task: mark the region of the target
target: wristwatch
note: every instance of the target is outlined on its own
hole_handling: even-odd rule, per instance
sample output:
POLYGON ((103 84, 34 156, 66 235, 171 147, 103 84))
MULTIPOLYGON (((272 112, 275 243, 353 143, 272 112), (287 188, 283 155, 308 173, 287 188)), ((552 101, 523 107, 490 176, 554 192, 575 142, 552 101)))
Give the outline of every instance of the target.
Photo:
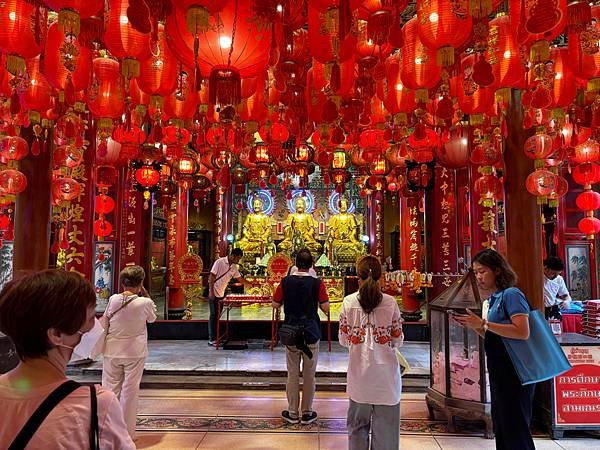
POLYGON ((484 333, 488 331, 489 325, 487 319, 483 319, 481 328, 483 332, 484 333))

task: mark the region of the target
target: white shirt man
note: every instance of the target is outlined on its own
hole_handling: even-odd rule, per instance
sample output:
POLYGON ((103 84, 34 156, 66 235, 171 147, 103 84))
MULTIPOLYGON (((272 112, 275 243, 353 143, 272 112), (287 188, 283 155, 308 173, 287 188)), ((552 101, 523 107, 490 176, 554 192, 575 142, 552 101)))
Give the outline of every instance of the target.
POLYGON ((570 295, 563 278, 560 274, 564 269, 564 264, 560 258, 556 257, 549 257, 544 262, 544 302, 546 319, 552 318, 561 319, 560 308, 568 309, 571 299, 570 295))

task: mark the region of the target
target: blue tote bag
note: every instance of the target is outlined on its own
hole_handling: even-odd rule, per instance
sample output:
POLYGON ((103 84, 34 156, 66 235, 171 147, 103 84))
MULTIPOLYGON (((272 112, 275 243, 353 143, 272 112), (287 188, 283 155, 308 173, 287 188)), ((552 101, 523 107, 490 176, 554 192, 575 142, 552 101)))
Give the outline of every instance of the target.
MULTIPOLYGON (((524 340, 501 337, 522 385, 526 385, 548 380, 565 372, 572 367, 542 314, 539 310, 534 310, 530 310, 528 317, 530 333, 529 338, 524 340)), ((502 297, 503 307, 505 307, 503 295, 502 297)))

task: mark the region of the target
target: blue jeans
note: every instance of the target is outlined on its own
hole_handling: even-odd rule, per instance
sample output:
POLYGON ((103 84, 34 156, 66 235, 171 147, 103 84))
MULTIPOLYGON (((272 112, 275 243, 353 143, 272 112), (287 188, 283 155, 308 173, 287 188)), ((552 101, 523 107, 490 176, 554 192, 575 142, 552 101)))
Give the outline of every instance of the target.
POLYGON ((223 299, 221 298, 216 297, 216 298, 208 300, 209 304, 209 311, 208 332, 210 341, 216 341, 217 335, 218 306, 218 302, 223 299))

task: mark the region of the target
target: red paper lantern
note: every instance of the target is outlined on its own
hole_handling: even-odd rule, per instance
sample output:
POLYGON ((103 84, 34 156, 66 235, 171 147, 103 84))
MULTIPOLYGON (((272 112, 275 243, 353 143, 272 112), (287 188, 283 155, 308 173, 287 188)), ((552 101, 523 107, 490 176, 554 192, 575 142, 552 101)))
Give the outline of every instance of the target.
POLYGON ((114 200, 109 196, 104 194, 96 195, 95 202, 95 211, 99 214, 108 214, 114 210, 115 204, 114 200))
POLYGON ((101 237, 105 237, 111 234, 113 228, 111 224, 106 219, 102 218, 95 221, 93 226, 94 234, 97 236, 101 237))
MULTIPOLYGON (((354 53, 356 42, 356 37, 350 32, 340 39, 339 23, 340 21, 340 11, 336 5, 330 3, 330 7, 321 10, 309 2, 308 7, 308 35, 310 46, 310 50, 313 57, 322 63, 328 63, 332 61, 345 61, 351 58, 354 53)), ((351 16, 349 19, 351 24, 351 16)))
POLYGON ((387 41, 387 33, 382 32, 378 33, 369 33, 368 21, 358 19, 356 25, 358 33, 355 54, 359 64, 366 68, 371 68, 375 66, 379 60, 384 60, 391 52, 392 48, 387 41), (372 34, 376 34, 376 39, 373 38, 372 34), (379 39, 384 36, 385 36, 385 39, 379 39))
POLYGON ((55 21, 48 29, 48 34, 44 54, 44 61, 43 72, 47 80, 53 88, 64 91, 66 96, 74 96, 76 92, 80 91, 86 88, 90 81, 90 76, 92 65, 91 51, 87 48, 79 44, 79 41, 71 42, 60 29, 59 25, 55 21), (71 44, 79 55, 69 51, 71 44))
POLYGON ((470 160, 473 164, 487 166, 492 166, 500 162, 502 158, 502 153, 500 148, 493 144, 489 142, 484 142, 475 146, 471 154, 470 160))
POLYGON ((145 165, 135 171, 135 178, 138 183, 144 188, 148 189, 153 187, 159 182, 160 178, 160 173, 156 170, 150 165, 145 165))
POLYGON ((402 67, 401 76, 402 84, 406 87, 414 90, 422 88, 427 89, 432 89, 440 82, 441 69, 436 62, 436 55, 435 50, 425 46, 420 39, 417 33, 417 18, 412 18, 403 27, 405 45, 402 52, 402 67))
POLYGON ((151 56, 150 51, 150 37, 149 33, 142 33, 133 27, 128 18, 128 8, 130 8, 130 4, 129 0, 111 0, 107 16, 105 19, 105 27, 104 40, 106 47, 114 57, 122 59, 122 73, 126 79, 139 76, 140 72, 140 66, 139 61, 144 60, 151 56))
POLYGON ((574 99, 577 92, 577 85, 574 81, 573 65, 570 57, 568 47, 557 47, 551 49, 550 58, 553 62, 553 69, 555 73, 553 84, 551 88, 553 97, 553 108, 565 108, 569 106, 574 99))
POLYGON ((30 116, 34 122, 39 123, 50 106, 51 96, 51 88, 43 74, 39 71, 40 57, 28 59, 26 63, 29 79, 26 89, 19 92, 20 101, 22 106, 30 111, 30 116))
POLYGON ((117 179, 117 173, 116 169, 112 166, 98 166, 96 169, 96 173, 95 182, 98 187, 109 187, 114 185, 117 179))
POLYGON ((411 160, 420 163, 426 163, 432 161, 434 149, 439 145, 439 136, 435 131, 429 128, 425 127, 421 124, 417 124, 413 133, 408 137, 409 151, 409 156, 411 160))
POLYGON ((389 113, 393 115, 400 112, 407 113, 412 112, 415 108, 415 98, 414 91, 403 85, 401 78, 401 61, 399 55, 391 55, 386 60, 386 80, 377 84, 377 95, 382 100, 385 107, 389 113))
POLYGON ((475 191, 479 196, 484 206, 489 207, 493 206, 494 201, 502 197, 503 191, 502 182, 495 176, 491 174, 484 174, 475 181, 474 188, 475 191))
POLYGON ((540 197, 545 197, 556 191, 557 185, 558 184, 557 175, 547 170, 541 169, 535 171, 528 176, 526 180, 526 188, 531 194, 540 197))
POLYGON ((456 89, 458 96, 458 104, 462 112, 469 115, 478 114, 489 113, 495 102, 494 95, 494 89, 491 87, 486 87, 478 86, 473 79, 474 67, 477 63, 479 56, 475 53, 462 58, 461 65, 462 73, 452 80, 457 84, 456 89))
POLYGON ((492 67, 492 71, 494 76, 494 82, 491 87, 496 89, 509 88, 525 88, 525 74, 524 67, 520 57, 519 47, 516 38, 516 22, 509 15, 501 15, 489 22, 489 28, 487 54, 487 60, 492 67))
POLYGON ((42 50, 47 27, 46 24, 47 17, 35 6, 23 0, 7 0, 2 2, 2 6, 0 9, 0 50, 7 55, 7 59, 6 63, 8 71, 13 74, 25 70, 25 63, 24 59, 29 59, 38 56, 42 50))
POLYGON ((524 150, 526 156, 532 159, 543 159, 552 154, 554 150, 553 141, 551 137, 545 134, 541 133, 530 137, 525 141, 524 150))
POLYGON ((578 208, 584 211, 588 211, 593 210, 600 209, 600 193, 591 190, 587 190, 579 194, 576 199, 576 204, 578 208))
POLYGON ((600 157, 600 144, 595 140, 591 138, 586 141, 576 146, 574 150, 573 154, 571 158, 574 162, 581 164, 589 163, 593 163, 598 161, 600 157))
POLYGON ((118 61, 108 58, 95 58, 93 61, 93 80, 87 91, 87 104, 89 109, 96 118, 117 118, 122 115, 124 108, 124 98, 118 61))
POLYGON ((583 186, 593 185, 600 182, 600 165, 592 163, 588 163, 586 164, 581 164, 575 167, 572 172, 572 175, 575 182, 583 186))
POLYGON ((124 163, 129 160, 135 159, 139 156, 141 148, 140 147, 142 143, 144 143, 146 136, 145 132, 137 126, 133 125, 128 129, 122 125, 115 128, 112 135, 113 140, 121 144, 121 148, 119 154, 119 162, 124 163))
POLYGON ((3 214, 0 214, 0 231, 3 231, 9 229, 10 225, 10 221, 9 217, 3 214))
POLYGON ((579 230, 584 234, 588 236, 592 236, 600 232, 600 219, 593 217, 585 217, 579 221, 578 226, 579 230))
POLYGON ((78 166, 83 162, 84 152, 83 148, 74 146, 69 144, 56 147, 53 153, 53 160, 55 167, 64 166, 70 168, 74 168, 78 166))
POLYGON ((178 80, 175 94, 167 96, 164 103, 164 112, 167 118, 175 118, 185 120, 192 119, 197 110, 198 104, 198 94, 194 89, 194 83, 191 77, 192 72, 191 69, 184 68, 183 70, 178 72, 177 76, 178 80))
POLYGON ((5 136, 0 139, 0 159, 11 160, 17 161, 22 159, 29 154, 29 146, 25 140, 18 136, 5 136))
POLYGON ((450 0, 417 1, 417 30, 420 41, 427 47, 437 51, 437 65, 448 67, 454 64, 454 51, 461 46, 471 37, 472 25, 472 18, 466 9, 467 2, 454 2, 450 0))
POLYGON ((158 33, 158 38, 156 42, 152 42, 153 50, 152 55, 148 58, 142 61, 140 65, 140 75, 137 80, 138 85, 140 89, 149 95, 156 95, 167 96, 173 93, 176 85, 177 75, 177 62, 167 43, 166 35, 163 24, 159 24, 158 33))
POLYGON ((81 19, 88 18, 99 12, 103 5, 103 0, 43 0, 48 7, 59 13, 65 11, 75 12, 81 19))
MULTIPOLYGON (((578 33, 569 33, 568 38, 568 46, 572 69, 577 77, 578 77, 584 82, 593 80, 595 90, 599 89, 598 83, 600 83, 600 53, 598 50, 598 43, 594 33, 599 28, 597 23, 590 32, 578 33)), ((591 7, 591 12, 593 19, 597 22, 600 20, 600 5, 595 5, 591 7)))
POLYGON ((8 169, 0 171, 0 191, 4 194, 17 194, 22 192, 26 189, 27 185, 27 179, 24 174, 17 170, 13 169, 8 169))
POLYGON ((440 146, 436 147, 435 153, 438 163, 447 168, 452 169, 457 169, 468 166, 469 160, 469 149, 468 130, 461 127, 451 131, 449 140, 440 146))
POLYGON ((56 205, 57 204, 64 201, 69 201, 74 199, 78 197, 81 192, 81 186, 79 182, 71 178, 66 177, 62 178, 58 178, 53 181, 51 189, 53 201, 56 205))

